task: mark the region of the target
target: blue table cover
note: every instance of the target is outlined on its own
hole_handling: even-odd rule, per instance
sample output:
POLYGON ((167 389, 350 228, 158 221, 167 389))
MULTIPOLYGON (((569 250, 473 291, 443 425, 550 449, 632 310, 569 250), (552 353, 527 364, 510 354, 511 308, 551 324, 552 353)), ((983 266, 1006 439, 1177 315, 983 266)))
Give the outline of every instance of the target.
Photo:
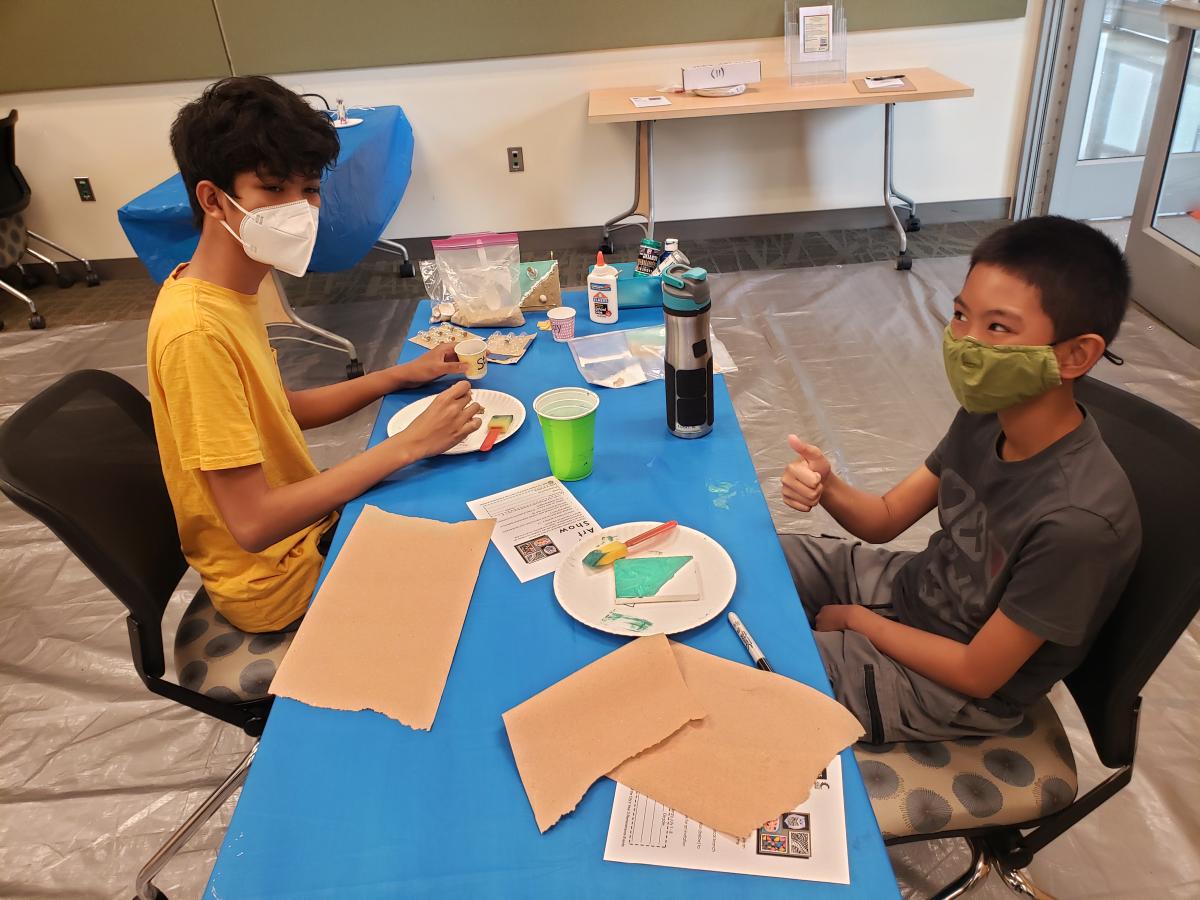
MULTIPOLYGON (((317 241, 310 267, 310 271, 339 271, 352 267, 366 255, 396 212, 410 178, 413 152, 412 128, 400 106, 348 109, 348 116, 363 118, 361 125, 337 130, 341 145, 337 164, 322 177, 322 202, 317 241)), ((118 209, 118 219, 130 243, 155 280, 163 282, 176 265, 191 258, 199 239, 181 175, 176 174, 118 209)))
MULTIPOLYGON (((580 626, 557 605, 549 576, 521 585, 494 547, 488 547, 433 729, 419 733, 373 711, 335 711, 277 699, 204 895, 229 900, 253 897, 544 897, 548 898, 685 897, 697 900, 749 897, 897 898, 897 887, 852 750, 842 752, 851 883, 847 886, 602 861, 615 785, 604 778, 590 789, 575 811, 540 835, 514 763, 500 714, 621 645, 625 639, 580 626)), ((830 692, 725 386, 716 378, 716 429, 702 440, 679 440, 666 431, 662 381, 600 393, 594 473, 568 486, 601 525, 672 518, 715 537, 733 557, 739 580, 730 608, 738 613, 778 672, 830 692)), ((442 457, 414 465, 347 506, 334 538, 326 572, 366 502, 396 513, 452 521, 470 519, 466 501, 549 475, 541 434, 530 404, 536 395, 554 386, 585 386, 566 346, 541 333, 519 365, 491 365, 481 385, 519 396, 530 414, 522 428, 490 453, 442 457)), ((748 665, 749 658, 723 615, 673 639, 748 665)), ((386 423, 396 411, 434 388, 385 397, 369 441, 373 445, 386 437, 386 423)), ((662 308, 621 311, 621 326, 662 323, 662 308)), ((577 333, 597 331, 583 314, 584 294, 563 295, 579 311, 577 333)), ((412 332, 427 326, 428 302, 417 309, 412 332)), ((422 351, 406 342, 402 361, 422 351)), ((713 759, 713 778, 721 778, 720 761, 713 759)))

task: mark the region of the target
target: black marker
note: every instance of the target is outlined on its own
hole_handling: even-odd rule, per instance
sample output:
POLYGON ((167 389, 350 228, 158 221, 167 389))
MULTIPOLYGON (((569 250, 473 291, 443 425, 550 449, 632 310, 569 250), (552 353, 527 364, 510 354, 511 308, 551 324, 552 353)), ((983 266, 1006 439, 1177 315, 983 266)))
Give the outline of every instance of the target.
POLYGON ((745 647, 757 667, 768 672, 773 672, 772 668, 754 640, 736 614, 729 611, 728 618, 731 625, 745 647))

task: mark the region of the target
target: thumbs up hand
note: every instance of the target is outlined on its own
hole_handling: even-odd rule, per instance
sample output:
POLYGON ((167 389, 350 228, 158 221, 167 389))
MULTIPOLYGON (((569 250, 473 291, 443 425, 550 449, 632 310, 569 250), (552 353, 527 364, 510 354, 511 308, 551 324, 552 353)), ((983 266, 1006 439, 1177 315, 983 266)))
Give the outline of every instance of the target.
POLYGON ((789 435, 789 446, 798 456, 786 469, 782 479, 782 495, 786 505, 803 512, 808 512, 820 502, 826 481, 831 473, 831 465, 818 448, 802 441, 795 435, 789 435))

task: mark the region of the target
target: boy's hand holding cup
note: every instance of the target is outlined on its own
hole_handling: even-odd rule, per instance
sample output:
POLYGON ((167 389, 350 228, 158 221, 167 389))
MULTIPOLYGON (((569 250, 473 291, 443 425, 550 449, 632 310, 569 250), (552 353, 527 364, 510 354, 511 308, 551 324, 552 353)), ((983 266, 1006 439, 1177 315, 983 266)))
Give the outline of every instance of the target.
POLYGON ((783 499, 788 506, 803 512, 808 512, 820 502, 826 481, 831 473, 831 467, 829 462, 817 447, 803 442, 795 435, 789 435, 789 446, 798 456, 786 469, 781 482, 783 499))

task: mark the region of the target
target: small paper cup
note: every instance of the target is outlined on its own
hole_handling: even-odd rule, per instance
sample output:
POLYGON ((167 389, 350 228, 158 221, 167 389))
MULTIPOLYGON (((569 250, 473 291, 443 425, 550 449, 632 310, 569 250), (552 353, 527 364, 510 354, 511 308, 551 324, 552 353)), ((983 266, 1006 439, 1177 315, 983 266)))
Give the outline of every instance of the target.
POLYGON ((598 395, 588 389, 574 388, 556 388, 540 395, 533 401, 533 408, 538 416, 552 473, 561 481, 578 481, 590 475, 593 469, 595 420, 599 401, 598 395))
POLYGON ((565 342, 572 339, 575 333, 575 323, 576 309, 564 306, 548 309, 547 316, 551 324, 551 329, 553 337, 556 342, 565 342))
POLYGON ((455 352, 460 362, 468 366, 466 377, 472 380, 482 379, 486 373, 487 367, 486 344, 483 339, 469 339, 455 345, 455 352))

